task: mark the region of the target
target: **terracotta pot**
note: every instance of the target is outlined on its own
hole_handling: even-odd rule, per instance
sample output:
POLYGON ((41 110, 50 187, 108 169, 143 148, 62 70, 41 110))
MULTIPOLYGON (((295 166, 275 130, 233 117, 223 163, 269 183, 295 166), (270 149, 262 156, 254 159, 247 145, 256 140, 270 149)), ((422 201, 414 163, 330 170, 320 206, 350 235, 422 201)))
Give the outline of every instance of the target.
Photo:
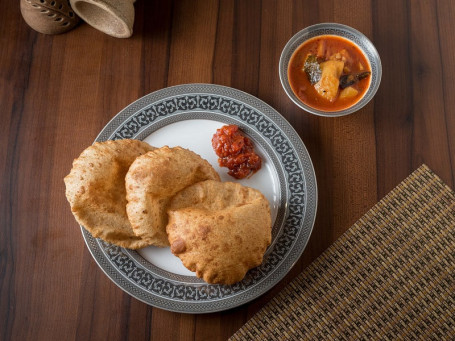
POLYGON ((79 21, 79 19, 70 6, 69 1, 67 0, 21 0, 20 5, 21 12, 24 19, 29 26, 40 33, 49 34, 58 34, 66 32, 75 27, 79 21))
POLYGON ((69 0, 73 9, 82 19, 95 28, 111 36, 119 38, 127 38, 131 36, 133 32, 134 14, 134 8, 133 4, 136 0, 69 0))

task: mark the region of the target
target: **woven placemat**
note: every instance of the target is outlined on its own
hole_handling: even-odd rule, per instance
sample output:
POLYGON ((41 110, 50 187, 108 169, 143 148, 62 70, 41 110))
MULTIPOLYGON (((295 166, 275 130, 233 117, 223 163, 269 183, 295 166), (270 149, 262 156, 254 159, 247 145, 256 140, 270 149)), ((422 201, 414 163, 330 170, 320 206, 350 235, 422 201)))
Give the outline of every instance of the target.
POLYGON ((378 203, 268 304, 232 336, 231 340, 414 340, 455 340, 455 193, 424 164, 413 173, 378 203))

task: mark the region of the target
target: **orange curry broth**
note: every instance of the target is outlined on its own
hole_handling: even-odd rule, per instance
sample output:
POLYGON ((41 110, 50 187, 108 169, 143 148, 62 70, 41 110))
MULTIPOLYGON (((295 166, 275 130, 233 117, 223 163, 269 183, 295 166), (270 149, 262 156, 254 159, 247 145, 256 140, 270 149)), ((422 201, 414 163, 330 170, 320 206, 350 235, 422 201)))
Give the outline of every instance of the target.
POLYGON ((324 35, 313 38, 301 44, 293 54, 290 60, 288 70, 288 77, 290 85, 295 95, 303 102, 309 106, 319 110, 328 111, 337 111, 345 109, 352 106, 362 98, 370 84, 371 75, 351 86, 360 92, 352 98, 342 99, 337 98, 332 102, 320 96, 310 82, 303 68, 306 57, 309 54, 317 55, 318 46, 321 40, 325 40, 325 61, 332 55, 344 49, 348 52, 352 60, 348 60, 345 65, 350 67, 350 73, 355 73, 365 71, 371 71, 370 65, 366 58, 359 48, 352 42, 341 37, 329 35, 324 35), (363 65, 364 70, 359 69, 359 62, 363 65))

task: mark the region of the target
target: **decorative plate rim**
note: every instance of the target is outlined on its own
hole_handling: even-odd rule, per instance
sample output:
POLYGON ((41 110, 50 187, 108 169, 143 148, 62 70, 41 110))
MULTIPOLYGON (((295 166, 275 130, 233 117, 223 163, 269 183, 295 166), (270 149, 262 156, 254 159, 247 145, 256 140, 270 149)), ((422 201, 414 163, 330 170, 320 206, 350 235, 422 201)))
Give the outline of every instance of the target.
MULTIPOLYGON (((194 314, 215 312, 230 309, 244 304, 260 296, 269 290, 285 276, 298 260, 305 249, 312 232, 316 217, 317 205, 317 184, 313 165, 307 149, 293 127, 273 108, 261 100, 240 90, 220 85, 195 83, 197 84, 184 84, 161 89, 144 96, 127 106, 111 119, 101 131, 94 142, 104 141, 109 139, 126 138, 119 135, 119 130, 132 120, 137 125, 141 115, 153 105, 175 103, 185 95, 194 96, 219 96, 219 102, 233 100, 235 104, 242 103, 249 118, 259 116, 259 121, 269 122, 277 128, 276 132, 272 137, 286 138, 282 145, 289 144, 287 154, 280 154, 281 157, 295 153, 300 169, 285 174, 285 191, 289 192, 289 177, 295 177, 298 172, 302 173, 302 184, 301 192, 305 201, 299 204, 304 210, 299 214, 300 220, 297 231, 292 230, 293 225, 287 229, 296 235, 289 248, 276 267, 266 274, 256 283, 250 287, 244 287, 243 281, 239 283, 240 287, 211 285, 204 283, 198 285, 199 295, 204 292, 207 299, 200 301, 185 301, 157 295, 134 282, 133 278, 143 269, 134 270, 126 276, 122 269, 125 263, 129 264, 136 262, 130 259, 127 252, 118 251, 123 249, 94 238, 81 225, 81 230, 87 246, 93 258, 105 274, 118 286, 124 291, 147 304, 169 311, 194 314), (106 254, 112 251, 119 253, 114 256, 126 262, 116 268, 106 254), (221 294, 221 298, 212 300, 208 298, 214 289, 221 294), (230 296, 223 297, 224 290, 232 292, 230 296)), ((286 211, 283 220, 283 224, 290 225, 288 220, 295 219, 296 213, 288 212, 293 203, 286 203, 286 211)), ((140 129, 135 133, 136 137, 146 128, 152 126, 157 123, 144 124, 144 129, 140 129)), ((252 129, 257 129, 257 134, 261 134, 255 125, 244 123, 252 129)), ((284 199, 289 200, 295 200, 290 192, 284 199)), ((276 237, 281 239, 286 237, 284 232, 276 237)), ((174 293, 178 288, 179 284, 174 284, 174 293)), ((185 292, 190 288, 182 285, 185 292)), ((228 114, 219 112, 219 115, 229 116, 228 114)), ((189 112, 192 110, 182 110, 182 113, 189 112)), ((212 110, 206 110, 210 116, 212 110)), ((167 282, 176 282, 170 278, 167 282)), ((160 115, 155 109, 155 114, 160 115)))

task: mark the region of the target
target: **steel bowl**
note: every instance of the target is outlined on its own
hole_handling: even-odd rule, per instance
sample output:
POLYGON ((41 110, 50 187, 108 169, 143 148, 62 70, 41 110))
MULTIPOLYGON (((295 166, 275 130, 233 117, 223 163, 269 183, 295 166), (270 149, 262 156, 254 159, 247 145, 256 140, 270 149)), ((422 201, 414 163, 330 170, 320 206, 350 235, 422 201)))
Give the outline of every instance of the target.
POLYGON ((366 105, 375 95, 380 84, 382 73, 381 61, 377 50, 368 38, 360 32, 355 29, 348 26, 336 23, 322 23, 307 27, 294 35, 286 44, 282 52, 279 63, 279 72, 280 80, 285 92, 296 105, 308 112, 317 115, 329 117, 336 117, 350 114, 357 111, 366 105), (324 35, 333 35, 342 37, 349 40, 359 47, 366 57, 370 65, 371 73, 371 78, 369 87, 361 99, 351 106, 342 110, 334 111, 325 111, 314 108, 306 104, 295 95, 290 85, 288 77, 288 66, 292 56, 299 46, 309 39, 324 35))

